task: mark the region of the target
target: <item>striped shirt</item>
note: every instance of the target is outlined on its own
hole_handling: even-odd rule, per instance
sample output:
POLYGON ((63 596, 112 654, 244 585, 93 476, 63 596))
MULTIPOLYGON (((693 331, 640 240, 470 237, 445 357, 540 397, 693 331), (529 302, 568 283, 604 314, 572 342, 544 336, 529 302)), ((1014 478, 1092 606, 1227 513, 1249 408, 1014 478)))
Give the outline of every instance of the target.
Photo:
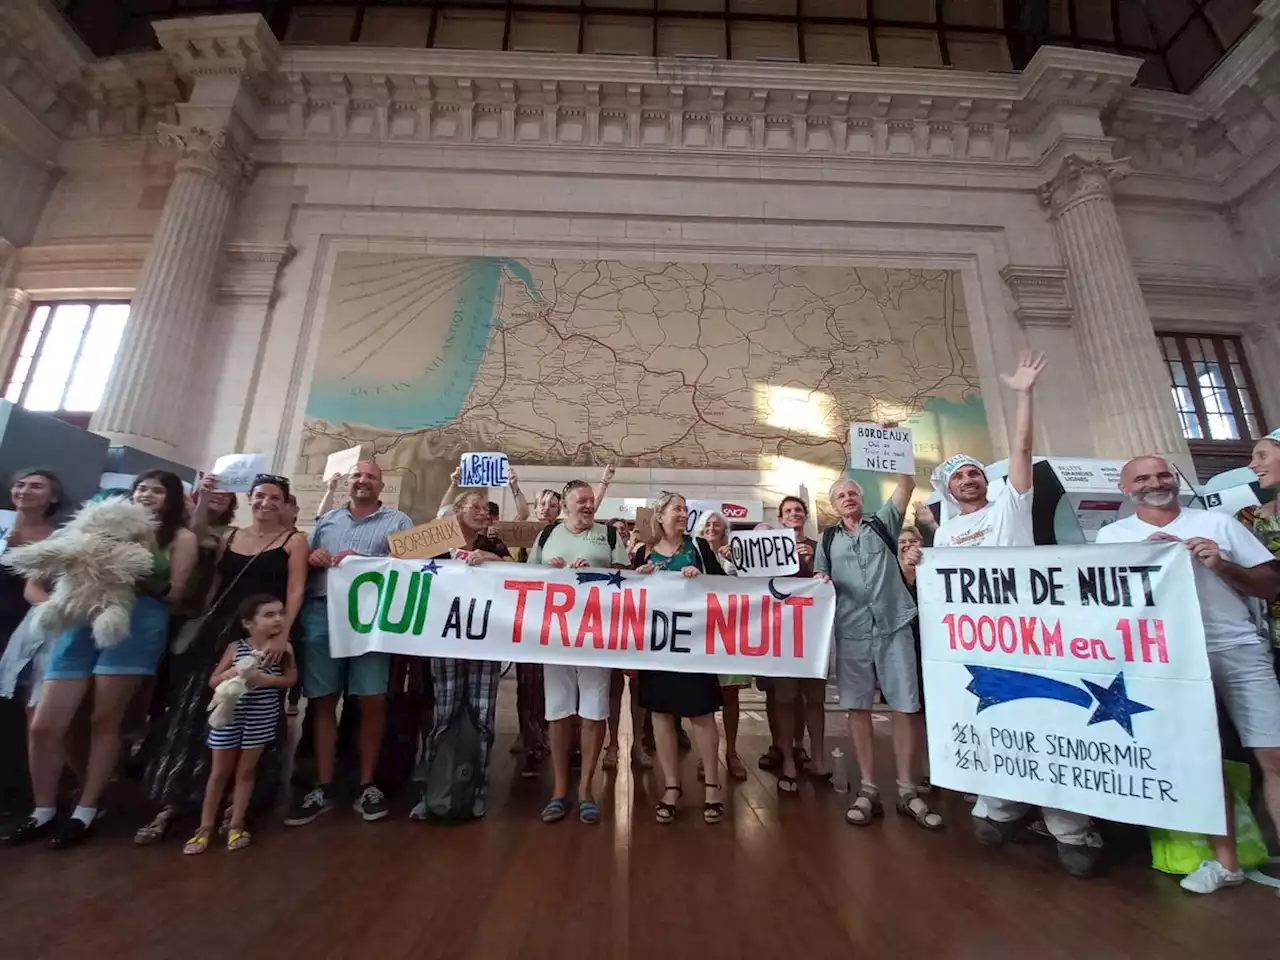
MULTIPOLYGON (((390 534, 410 529, 415 525, 405 513, 379 504, 378 510, 366 517, 358 519, 352 515, 348 505, 326 512, 318 521, 309 539, 310 550, 324 549, 332 556, 348 550, 362 556, 388 556, 390 552, 387 539, 390 534)), ((324 597, 327 592, 327 571, 313 568, 308 590, 309 597, 324 597)))
MULTIPOLYGON (((214 749, 226 749, 235 748, 246 749, 264 747, 274 739, 284 693, 280 688, 267 686, 252 687, 243 694, 236 705, 233 720, 230 726, 221 728, 211 728, 207 738, 208 745, 214 749)), ((243 637, 236 641, 233 662, 255 653, 254 649, 243 637)), ((259 667, 261 673, 277 677, 283 675, 283 667, 277 665, 259 667)))

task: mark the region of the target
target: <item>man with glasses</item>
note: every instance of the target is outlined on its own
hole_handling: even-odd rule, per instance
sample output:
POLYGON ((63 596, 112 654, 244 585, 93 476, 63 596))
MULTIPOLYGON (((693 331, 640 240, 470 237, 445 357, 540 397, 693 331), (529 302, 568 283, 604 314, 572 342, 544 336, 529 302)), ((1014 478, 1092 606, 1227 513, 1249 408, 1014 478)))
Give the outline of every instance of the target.
POLYGON ((348 503, 321 516, 311 534, 309 563, 312 569, 307 598, 300 617, 304 635, 304 689, 314 721, 316 784, 291 810, 284 823, 293 826, 306 825, 334 808, 333 783, 337 737, 337 707, 340 696, 355 697, 359 702, 359 740, 360 787, 355 809, 370 823, 388 816, 388 808, 384 794, 373 781, 386 719, 386 699, 389 677, 389 656, 372 652, 353 658, 334 658, 330 655, 327 610, 327 571, 348 556, 388 556, 388 535, 409 529, 414 525, 406 513, 383 506, 379 498, 384 486, 381 469, 372 461, 360 461, 348 479, 348 503))

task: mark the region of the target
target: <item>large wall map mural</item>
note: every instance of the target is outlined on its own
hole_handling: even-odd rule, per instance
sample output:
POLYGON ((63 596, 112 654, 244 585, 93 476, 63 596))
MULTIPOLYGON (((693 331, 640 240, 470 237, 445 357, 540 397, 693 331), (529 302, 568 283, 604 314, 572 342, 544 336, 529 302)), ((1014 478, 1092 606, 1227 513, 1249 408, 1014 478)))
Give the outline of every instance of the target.
POLYGON ((406 471, 401 503, 419 515, 438 497, 460 452, 501 449, 517 463, 767 469, 781 459, 836 469, 844 465, 849 421, 913 414, 921 469, 960 449, 985 457, 989 444, 959 277, 952 272, 808 266, 665 264, 345 253, 338 255, 306 412, 302 470, 318 472, 327 453, 360 442, 374 447, 385 468, 406 471))

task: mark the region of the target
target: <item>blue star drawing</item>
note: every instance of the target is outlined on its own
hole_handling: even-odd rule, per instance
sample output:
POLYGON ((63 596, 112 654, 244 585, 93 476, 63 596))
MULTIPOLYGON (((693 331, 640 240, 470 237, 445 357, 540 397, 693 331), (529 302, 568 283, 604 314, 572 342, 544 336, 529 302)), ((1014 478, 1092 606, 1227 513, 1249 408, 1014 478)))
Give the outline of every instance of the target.
POLYGON ((1086 708, 1096 706, 1087 725, 1113 720, 1132 737, 1132 716, 1151 711, 1155 708, 1128 698, 1123 673, 1118 673, 1109 686, 1103 687, 1088 680, 1082 680, 1085 689, 1050 677, 993 667, 965 665, 972 678, 965 689, 978 698, 978 714, 993 706, 1021 699, 1043 699, 1056 700, 1086 708))
POLYGON ((439 565, 433 560, 422 565, 419 572, 423 573, 432 574, 438 573, 440 569, 439 565))
POLYGON ((604 583, 620 588, 623 584, 624 578, 621 570, 615 570, 607 573, 603 572, 580 572, 576 573, 578 585, 595 582, 604 583))

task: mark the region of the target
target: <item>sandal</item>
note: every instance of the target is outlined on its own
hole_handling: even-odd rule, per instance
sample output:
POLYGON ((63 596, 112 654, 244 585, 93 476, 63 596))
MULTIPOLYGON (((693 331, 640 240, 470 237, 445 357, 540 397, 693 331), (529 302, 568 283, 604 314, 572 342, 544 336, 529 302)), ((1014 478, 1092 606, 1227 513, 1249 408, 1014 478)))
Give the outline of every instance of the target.
POLYGON ((615 745, 605 748, 602 764, 602 769, 608 772, 612 772, 616 770, 618 765, 618 749, 615 745))
POLYGON ((582 823, 589 824, 594 824, 598 822, 600 818, 600 813, 598 805, 594 801, 588 800, 579 800, 579 818, 582 823))
POLYGON ((763 770, 774 770, 782 764, 782 753, 776 745, 771 745, 764 754, 762 754, 758 760, 758 767, 763 770))
POLYGON ((726 764, 729 775, 732 779, 739 781, 744 781, 748 779, 748 772, 740 756, 736 753, 731 753, 726 758, 726 764))
MULTIPOLYGON (((669 825, 675 821, 677 812, 677 804, 663 801, 655 803, 655 820, 662 825, 669 825)), ((664 789, 663 798, 673 791, 678 799, 682 794, 682 788, 678 786, 668 786, 664 789)))
POLYGON ((207 849, 213 834, 213 830, 209 828, 199 828, 191 838, 186 841, 183 850, 183 855, 196 855, 203 854, 207 849))
MULTIPOLYGON (((725 806, 723 800, 720 801, 708 801, 703 803, 703 818, 706 823, 711 824, 720 823, 724 816, 725 806)), ((721 789, 720 785, 707 783, 705 789, 708 791, 714 790, 719 791, 721 789)))
POLYGON ((794 795, 799 792, 799 784, 796 777, 784 775, 780 775, 777 779, 778 790, 785 794, 794 795))
POLYGON ((645 770, 652 769, 654 763, 651 754, 642 746, 632 748, 631 761, 633 766, 645 770))
POLYGON ((228 833, 227 850, 232 851, 242 850, 251 844, 252 840, 251 834, 247 830, 231 828, 228 833))
POLYGON ((913 790, 900 796, 896 806, 898 813, 914 820, 921 826, 930 831, 937 831, 943 829, 944 823, 941 814, 932 810, 917 791, 913 790))
POLYGON ((846 812, 845 819, 848 824, 858 826, 866 826, 871 824, 874 819, 883 815, 883 805, 878 792, 871 792, 863 788, 859 792, 852 804, 846 812))
POLYGON ((541 813, 542 822, 549 824, 557 822, 565 818, 568 812, 568 808, 566 798, 560 797, 555 797, 550 800, 543 809, 541 813))
POLYGON ((172 821, 172 816, 168 810, 162 810, 148 823, 136 831, 134 841, 135 845, 150 845, 161 842, 165 837, 172 821))

